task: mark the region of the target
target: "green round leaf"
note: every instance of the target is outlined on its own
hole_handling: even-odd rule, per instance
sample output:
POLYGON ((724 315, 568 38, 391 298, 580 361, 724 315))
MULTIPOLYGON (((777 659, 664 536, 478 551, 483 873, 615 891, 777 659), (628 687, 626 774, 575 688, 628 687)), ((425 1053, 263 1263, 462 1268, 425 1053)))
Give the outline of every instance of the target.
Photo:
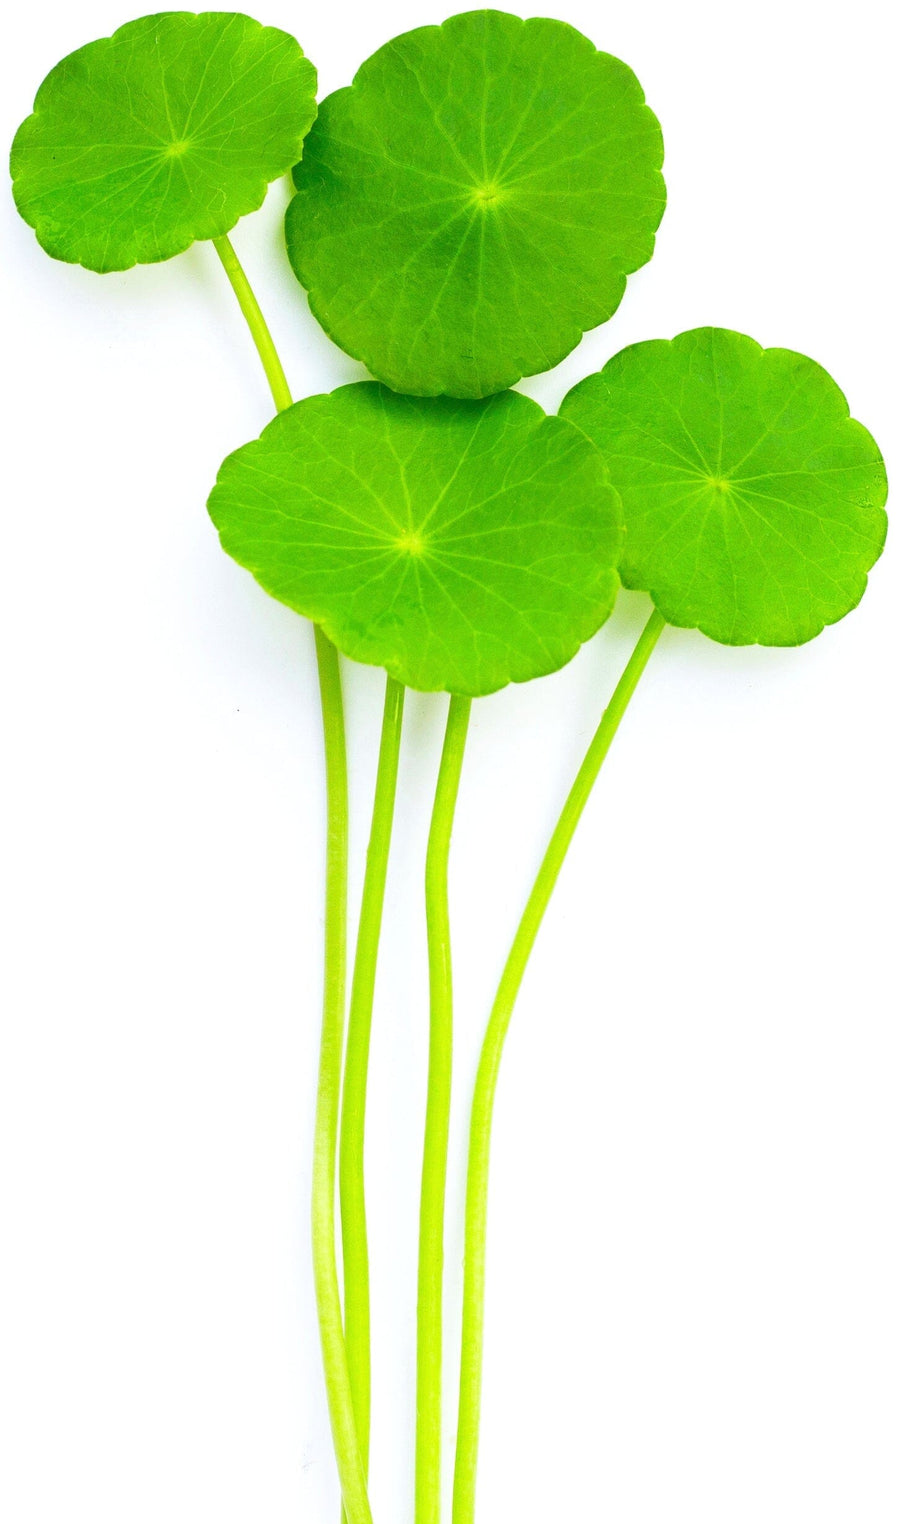
POLYGON ((382 667, 409 687, 476 695, 553 671, 565 664, 607 618, 618 588, 619 504, 598 453, 582 433, 517 393, 504 393, 485 402, 414 399, 397 395, 374 382, 361 382, 303 401, 277 416, 258 439, 226 458, 208 504, 224 548, 275 597, 317 622, 347 656, 382 667))
POLYGON ((11 155, 14 196, 21 215, 35 230, 40 243, 53 257, 103 272, 164 260, 185 250, 192 242, 224 235, 243 215, 261 206, 269 182, 286 172, 300 156, 305 136, 315 116, 316 72, 292 36, 236 13, 168 13, 139 19, 67 56, 50 72, 38 91, 33 114, 18 128, 11 155))
POLYGON ((725 644, 799 645, 856 607, 885 539, 887 482, 882 457, 870 433, 850 416, 845 398, 829 375, 810 359, 786 349, 764 349, 743 334, 706 327, 627 348, 570 392, 559 411, 597 443, 622 500, 627 535, 621 573, 625 586, 647 590, 668 623, 697 629, 725 644))
POLYGON ((631 70, 560 20, 521 19, 498 11, 475 11, 403 35, 379 50, 360 69, 352 85, 326 98, 295 177, 297 193, 288 210, 286 233, 290 259, 318 320, 335 341, 394 389, 417 395, 486 396, 556 364, 578 344, 583 332, 609 319, 622 298, 627 276, 650 259, 665 200, 660 129, 631 70))

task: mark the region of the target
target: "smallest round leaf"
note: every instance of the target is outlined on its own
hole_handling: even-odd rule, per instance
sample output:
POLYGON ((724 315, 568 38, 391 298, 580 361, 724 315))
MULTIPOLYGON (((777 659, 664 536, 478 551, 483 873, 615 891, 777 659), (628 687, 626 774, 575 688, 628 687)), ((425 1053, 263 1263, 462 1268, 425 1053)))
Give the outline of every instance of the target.
POLYGON ((887 483, 883 459, 870 433, 850 416, 846 399, 830 376, 812 360, 788 349, 763 349, 746 335, 722 329, 704 328, 628 347, 568 393, 559 412, 596 442, 622 499, 626 536, 621 572, 624 586, 649 592, 661 614, 672 625, 695 628, 721 643, 790 646, 808 641, 857 606, 885 540, 887 483))
POLYGON ((381 667, 410 688, 475 696, 555 671, 565 664, 610 615, 617 591, 621 509, 598 452, 580 431, 518 393, 506 392, 482 402, 408 398, 374 382, 360 382, 299 402, 276 417, 258 438, 226 458, 207 506, 225 550, 272 595, 318 624, 346 656, 381 667))
POLYGON ((316 112, 316 72, 293 37, 239 13, 163 13, 141 18, 67 56, 50 72, 37 93, 33 114, 20 126, 13 143, 10 164, 16 205, 49 255, 100 273, 169 259, 196 241, 220 237, 263 202, 268 184, 296 164, 316 112))

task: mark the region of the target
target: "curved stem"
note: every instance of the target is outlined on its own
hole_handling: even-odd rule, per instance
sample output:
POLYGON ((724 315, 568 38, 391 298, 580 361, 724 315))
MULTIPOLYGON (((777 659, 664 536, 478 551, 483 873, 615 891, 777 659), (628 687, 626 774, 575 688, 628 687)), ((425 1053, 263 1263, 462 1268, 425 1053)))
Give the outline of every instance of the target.
POLYGON ((598 726, 553 832, 517 930, 499 984, 482 1049, 475 1085, 471 1114, 465 1221, 465 1252, 459 1408, 452 1516, 453 1524, 473 1524, 482 1374, 487 1216, 491 1127, 497 1080, 504 1044, 516 999, 534 943, 571 840, 619 724, 666 622, 654 609, 640 637, 598 726))
POLYGON ((417 1394, 415 1524, 436 1524, 440 1516, 441 1468, 441 1389, 443 1345, 442 1328, 445 1202, 452 1071, 452 987, 448 888, 448 863, 453 822, 472 700, 453 695, 450 702, 426 855, 425 894, 429 968, 430 1033, 426 1117, 421 1188, 417 1316, 417 1394))
POLYGON ((340 1153, 340 1194, 344 1279, 345 1335, 356 1425, 363 1466, 368 1466, 371 1380, 369 1267, 364 1177, 364 1141, 368 1067, 376 972, 396 792, 405 688, 388 675, 386 682, 382 729, 350 1001, 341 1114, 340 1153))
POLYGON ((292 406, 292 398, 281 362, 258 302, 228 236, 224 235, 212 240, 231 284, 255 344, 266 375, 277 412, 292 406))
MULTIPOLYGON (((328 825, 327 829, 323 1014, 314 1139, 312 1202, 312 1240, 314 1276, 325 1383, 344 1510, 348 1524, 372 1524, 363 1458, 356 1432, 353 1401, 342 1318, 335 1239, 336 1164, 343 1042, 346 974, 346 919, 348 839, 348 788, 342 692, 338 652, 319 627, 314 630, 324 734, 328 825)), ((227 235, 213 241, 256 346, 278 412, 293 404, 286 377, 263 314, 227 235)))

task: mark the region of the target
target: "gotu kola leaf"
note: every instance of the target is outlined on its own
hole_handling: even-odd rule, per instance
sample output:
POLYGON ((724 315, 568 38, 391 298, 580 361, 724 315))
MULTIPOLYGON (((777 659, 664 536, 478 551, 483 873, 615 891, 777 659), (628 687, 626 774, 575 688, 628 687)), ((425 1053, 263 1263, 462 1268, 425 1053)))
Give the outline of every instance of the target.
POLYGON ((33 114, 19 128, 12 147, 11 166, 16 204, 47 253, 101 273, 166 259, 185 250, 192 242, 222 236, 245 214, 261 206, 268 184, 299 160, 304 139, 315 116, 316 72, 293 37, 239 13, 155 14, 130 23, 66 57, 50 72, 38 91, 33 114))
POLYGON ((621 573, 625 586, 649 591, 660 613, 673 625, 696 628, 723 644, 801 645, 857 606, 885 539, 887 482, 881 454, 868 431, 850 416, 845 398, 829 375, 813 361, 788 349, 764 349, 742 334, 714 327, 685 332, 671 341, 650 341, 628 347, 568 393, 560 412, 597 443, 623 502, 626 537, 621 573))
POLYGON ((225 459, 208 505, 224 549, 278 599, 318 623, 345 655, 381 667, 412 688, 478 695, 558 669, 607 618, 617 593, 620 520, 618 497, 608 484, 601 456, 580 431, 509 391, 484 402, 404 398, 373 382, 360 382, 300 402, 275 417, 260 437, 225 459))
POLYGON ((660 128, 632 71, 565 23, 486 10, 467 13, 398 37, 363 63, 352 85, 326 98, 295 176, 297 191, 287 213, 288 255, 318 320, 339 345, 397 391, 419 395, 486 396, 558 363, 586 331, 609 318, 623 296, 627 275, 649 260, 665 202, 660 128))

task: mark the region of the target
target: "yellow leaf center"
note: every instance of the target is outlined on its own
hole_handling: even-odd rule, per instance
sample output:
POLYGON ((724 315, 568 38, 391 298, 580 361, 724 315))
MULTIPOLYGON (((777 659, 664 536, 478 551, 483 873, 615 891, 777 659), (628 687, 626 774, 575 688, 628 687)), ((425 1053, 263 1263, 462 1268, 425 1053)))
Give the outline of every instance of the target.
POLYGON ((397 538, 396 542, 398 549, 411 556, 423 556, 425 549, 425 539, 418 531, 410 529, 402 532, 397 538))
POLYGON ((495 181, 488 181, 476 186, 472 193, 472 198, 476 205, 485 211, 495 206, 501 201, 505 199, 508 193, 504 187, 495 181))

